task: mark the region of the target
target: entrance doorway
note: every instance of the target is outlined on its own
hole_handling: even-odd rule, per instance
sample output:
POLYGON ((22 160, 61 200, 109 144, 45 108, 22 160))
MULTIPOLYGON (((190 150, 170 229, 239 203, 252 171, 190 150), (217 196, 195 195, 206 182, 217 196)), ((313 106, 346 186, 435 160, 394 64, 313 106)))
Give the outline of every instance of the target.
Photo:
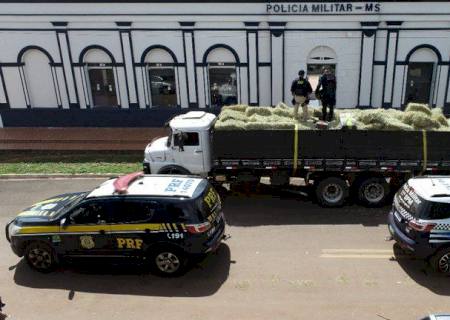
POLYGON ((408 66, 407 80, 406 85, 406 91, 405 102, 408 103, 408 102, 429 103, 431 98, 431 92, 434 63, 430 62, 411 62, 408 66))
POLYGON ((114 107, 118 105, 113 70, 112 68, 98 68, 92 67, 88 69, 88 70, 91 89, 93 104, 94 107, 114 107))

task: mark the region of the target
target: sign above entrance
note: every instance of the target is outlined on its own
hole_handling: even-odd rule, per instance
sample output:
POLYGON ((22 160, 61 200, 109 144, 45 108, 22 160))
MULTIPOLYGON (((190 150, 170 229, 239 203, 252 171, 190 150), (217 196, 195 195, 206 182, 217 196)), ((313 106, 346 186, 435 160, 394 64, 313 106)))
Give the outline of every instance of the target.
POLYGON ((271 14, 362 14, 379 13, 381 10, 381 4, 377 2, 369 2, 365 3, 357 2, 349 2, 329 3, 323 2, 325 3, 270 3, 266 4, 266 13, 271 14))

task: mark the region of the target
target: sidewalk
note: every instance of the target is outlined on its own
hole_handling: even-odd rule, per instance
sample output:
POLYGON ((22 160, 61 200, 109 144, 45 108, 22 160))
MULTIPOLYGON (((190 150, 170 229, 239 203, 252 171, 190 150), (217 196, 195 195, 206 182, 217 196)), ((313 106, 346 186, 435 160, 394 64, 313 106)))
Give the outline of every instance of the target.
POLYGON ((145 146, 154 138, 160 136, 164 136, 168 134, 167 129, 163 128, 81 128, 4 128, 0 129, 0 150, 105 150, 144 150, 145 146))

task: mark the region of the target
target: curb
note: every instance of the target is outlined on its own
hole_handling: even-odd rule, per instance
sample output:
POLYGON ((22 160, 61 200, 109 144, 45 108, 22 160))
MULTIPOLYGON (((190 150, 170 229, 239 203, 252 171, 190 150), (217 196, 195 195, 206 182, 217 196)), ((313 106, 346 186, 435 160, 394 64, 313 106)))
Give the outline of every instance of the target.
POLYGON ((0 180, 15 180, 36 179, 73 179, 106 178, 111 178, 119 176, 121 174, 108 173, 110 174, 0 174, 0 180))

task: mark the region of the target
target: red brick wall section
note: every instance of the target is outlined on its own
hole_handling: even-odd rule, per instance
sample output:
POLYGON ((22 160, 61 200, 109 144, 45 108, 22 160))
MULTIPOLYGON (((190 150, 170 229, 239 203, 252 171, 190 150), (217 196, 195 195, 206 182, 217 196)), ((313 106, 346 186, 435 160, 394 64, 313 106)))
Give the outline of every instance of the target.
POLYGON ((168 130, 164 128, 2 128, 0 131, 0 150, 141 150, 143 151, 146 145, 154 138, 160 136, 167 136, 168 130))

